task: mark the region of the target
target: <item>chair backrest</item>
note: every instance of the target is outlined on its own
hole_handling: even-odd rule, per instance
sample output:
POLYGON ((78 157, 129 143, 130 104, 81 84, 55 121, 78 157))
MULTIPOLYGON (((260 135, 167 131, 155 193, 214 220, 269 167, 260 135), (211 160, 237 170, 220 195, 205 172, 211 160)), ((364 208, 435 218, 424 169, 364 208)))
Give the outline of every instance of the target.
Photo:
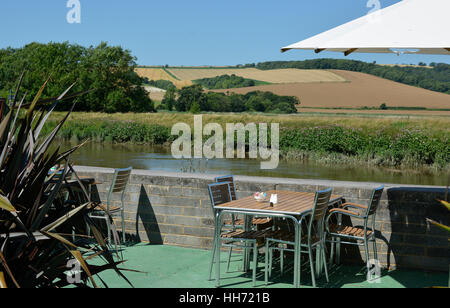
POLYGON ((329 206, 329 201, 331 197, 332 192, 332 188, 328 188, 328 189, 316 192, 313 210, 312 211, 312 220, 317 221, 322 221, 326 214, 329 206))
POLYGON ((215 211, 215 207, 222 204, 232 201, 231 194, 230 185, 229 181, 224 183, 218 183, 210 184, 208 187, 210 196, 211 204, 213 211, 214 213, 215 211))
MULTIPOLYGON (((54 183, 60 182, 59 181, 63 175, 64 171, 65 170, 61 170, 55 173, 49 172, 49 176, 52 176, 51 181, 49 182, 54 183)), ((72 177, 72 173, 69 169, 66 174, 64 178, 64 180, 65 180, 69 181, 72 177)))
POLYGON ((326 214, 328 210, 330 198, 331 198, 332 190, 333 189, 329 188, 328 189, 316 192, 314 204, 312 211, 311 218, 308 229, 308 240, 312 240, 312 237, 315 236, 321 239, 324 235, 324 223, 326 214))
POLYGON ((129 179, 131 175, 132 170, 132 166, 128 168, 122 169, 116 169, 114 173, 113 180, 111 186, 110 192, 115 193, 117 193, 124 192, 128 184, 129 179))
POLYGON ((232 201, 237 200, 236 187, 234 177, 233 175, 229 175, 227 176, 223 176, 215 178, 215 182, 218 183, 222 183, 226 182, 229 183, 232 201))
POLYGON ((367 210, 367 216, 370 216, 376 213, 376 211, 379 206, 384 189, 384 185, 381 186, 377 188, 375 188, 372 194, 371 200, 367 210))

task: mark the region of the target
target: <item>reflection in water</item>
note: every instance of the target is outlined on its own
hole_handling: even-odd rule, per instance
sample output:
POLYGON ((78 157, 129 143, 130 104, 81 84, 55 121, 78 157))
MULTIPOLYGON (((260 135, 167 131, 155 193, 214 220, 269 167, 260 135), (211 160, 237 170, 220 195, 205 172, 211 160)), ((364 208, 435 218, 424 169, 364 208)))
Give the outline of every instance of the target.
MULTIPOLYGON (((334 165, 326 165, 309 162, 297 161, 280 161, 279 168, 272 170, 260 170, 260 161, 247 159, 216 159, 212 160, 202 159, 173 159, 168 148, 146 146, 142 145, 96 143, 92 142, 87 144, 72 155, 71 160, 77 165, 117 168, 132 167, 138 169, 179 172, 197 172, 215 174, 228 174, 273 177, 316 179, 389 183, 425 185, 438 185, 443 186, 447 185, 447 176, 443 174, 434 174, 418 171, 395 170, 377 167, 334 165)), ((74 145, 65 142, 61 145, 64 150, 74 145)))

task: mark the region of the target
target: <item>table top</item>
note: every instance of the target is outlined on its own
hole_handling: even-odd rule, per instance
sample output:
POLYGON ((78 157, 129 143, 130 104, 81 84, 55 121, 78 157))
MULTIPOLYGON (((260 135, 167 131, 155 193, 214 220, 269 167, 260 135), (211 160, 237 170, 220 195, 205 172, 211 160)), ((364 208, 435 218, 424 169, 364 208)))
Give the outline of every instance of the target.
MULTIPOLYGON (((311 211, 314 205, 315 195, 316 193, 283 191, 267 191, 267 201, 262 202, 258 202, 251 196, 219 205, 215 207, 217 209, 231 211, 239 211, 274 214, 284 214, 297 216, 309 211, 311 211), (271 208, 269 200, 271 194, 278 194, 278 203, 271 208)), ((343 196, 337 195, 331 195, 330 204, 335 203, 341 200, 343 196)))

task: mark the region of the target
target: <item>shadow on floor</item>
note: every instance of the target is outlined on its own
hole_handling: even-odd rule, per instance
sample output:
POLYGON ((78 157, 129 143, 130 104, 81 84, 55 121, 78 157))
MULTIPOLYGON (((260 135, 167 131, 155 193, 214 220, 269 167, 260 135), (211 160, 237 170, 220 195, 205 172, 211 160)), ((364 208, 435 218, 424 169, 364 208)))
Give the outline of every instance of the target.
MULTIPOLYGON (((332 265, 329 269, 329 282, 327 282, 324 274, 320 277, 316 277, 317 287, 322 288, 340 288, 344 287, 377 288, 404 287, 405 288, 427 288, 437 286, 446 286, 448 277, 445 273, 432 273, 420 271, 390 270, 382 270, 380 279, 368 281, 365 266, 351 265, 332 265)), ((241 271, 242 265, 242 260, 240 256, 234 255, 231 262, 230 272, 226 273, 222 272, 221 277, 221 287, 239 287, 244 284, 248 285, 252 280, 252 272, 244 273, 241 271)), ((293 284, 293 264, 286 259, 285 266, 283 275, 281 275, 279 259, 274 259, 272 276, 269 280, 267 287, 288 286, 293 284)), ((312 287, 311 273, 309 269, 309 264, 302 259, 301 284, 302 287, 312 287)), ((257 273, 257 287, 266 287, 264 283, 264 256, 260 256, 257 273)), ((222 270, 226 268, 226 261, 222 260, 221 265, 222 270)))

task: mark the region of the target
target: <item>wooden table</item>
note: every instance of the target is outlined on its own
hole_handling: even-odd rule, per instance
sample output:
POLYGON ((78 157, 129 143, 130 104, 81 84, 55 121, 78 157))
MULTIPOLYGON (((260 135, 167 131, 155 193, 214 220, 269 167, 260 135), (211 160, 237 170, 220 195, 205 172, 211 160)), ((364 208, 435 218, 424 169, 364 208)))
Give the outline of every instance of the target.
MULTIPOLYGON (((222 222, 222 216, 227 213, 230 214, 243 214, 249 216, 257 216, 285 218, 294 221, 295 233, 294 274, 294 286, 298 287, 300 283, 298 278, 300 273, 298 272, 300 259, 300 249, 299 244, 301 225, 304 216, 312 211, 315 199, 315 193, 282 191, 267 191, 268 200, 271 194, 278 194, 278 204, 272 207, 269 201, 258 202, 251 196, 220 205, 215 207, 216 211, 215 224, 215 239, 220 237, 222 222)), ((214 245, 215 251, 216 281, 216 286, 220 287, 220 245, 214 245)), ((331 195, 329 206, 342 203, 342 196, 338 195, 331 195)), ((246 223, 246 231, 249 227, 249 223, 246 223)), ((245 265, 248 266, 248 260, 245 265)))

